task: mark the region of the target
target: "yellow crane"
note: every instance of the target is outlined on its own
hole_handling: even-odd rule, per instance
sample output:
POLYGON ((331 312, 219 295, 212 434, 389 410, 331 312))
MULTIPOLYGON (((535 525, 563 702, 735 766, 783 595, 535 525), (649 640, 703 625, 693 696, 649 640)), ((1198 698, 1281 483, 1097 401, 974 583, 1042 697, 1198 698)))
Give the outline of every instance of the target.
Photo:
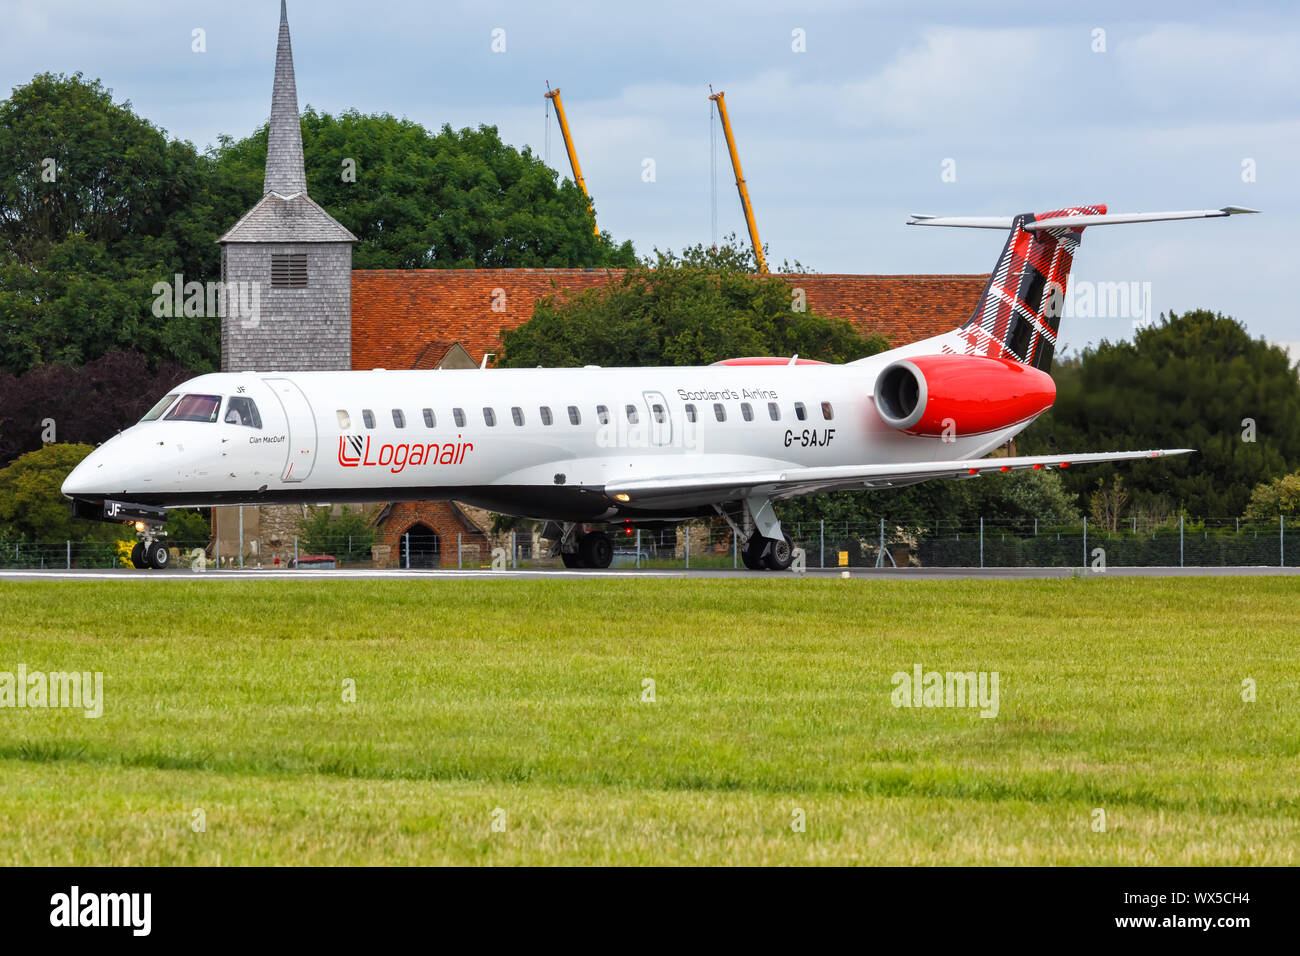
POLYGON ((715 103, 722 125, 736 180, 736 184, 758 267, 762 274, 768 271, 747 188, 726 109, 723 91, 709 95, 709 99, 715 103))
POLYGON ((548 85, 548 92, 544 95, 553 102, 564 142, 571 166, 575 182, 588 200, 588 207, 593 217, 593 233, 599 237, 599 229, 594 220, 594 211, 581 169, 570 132, 560 96, 560 88, 550 90, 548 85))

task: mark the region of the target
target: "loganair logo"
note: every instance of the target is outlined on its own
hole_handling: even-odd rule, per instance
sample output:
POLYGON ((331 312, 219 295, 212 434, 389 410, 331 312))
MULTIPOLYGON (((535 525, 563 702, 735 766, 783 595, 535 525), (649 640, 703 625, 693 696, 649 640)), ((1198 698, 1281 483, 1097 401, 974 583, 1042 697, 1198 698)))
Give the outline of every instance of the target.
POLYGON ((373 450, 370 436, 340 436, 338 446, 338 464, 344 467, 387 467, 393 474, 401 473, 407 466, 459 465, 474 447, 472 443, 459 441, 442 444, 436 443, 385 443, 373 450))

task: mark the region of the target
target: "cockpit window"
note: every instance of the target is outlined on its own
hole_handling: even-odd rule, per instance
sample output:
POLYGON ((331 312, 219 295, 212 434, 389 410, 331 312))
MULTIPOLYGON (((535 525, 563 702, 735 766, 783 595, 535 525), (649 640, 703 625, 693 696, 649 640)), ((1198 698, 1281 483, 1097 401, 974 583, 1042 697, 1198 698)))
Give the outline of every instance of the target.
POLYGON ((193 394, 183 396, 165 416, 165 420, 201 422, 216 422, 221 405, 221 395, 201 395, 193 394))
POLYGON ((174 402, 177 397, 177 393, 172 393, 165 396, 150 409, 140 420, 142 422, 152 421, 158 419, 167 408, 174 402))
POLYGON ((255 404, 250 398, 234 396, 229 399, 224 420, 227 424, 240 425, 260 429, 262 425, 259 413, 255 404))

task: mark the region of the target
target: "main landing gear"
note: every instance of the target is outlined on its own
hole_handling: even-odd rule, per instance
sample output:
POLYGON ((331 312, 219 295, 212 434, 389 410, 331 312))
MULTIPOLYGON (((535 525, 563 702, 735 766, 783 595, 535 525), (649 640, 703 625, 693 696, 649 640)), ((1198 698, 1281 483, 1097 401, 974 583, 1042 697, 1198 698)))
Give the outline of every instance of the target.
POLYGON ((608 534, 598 531, 582 532, 577 524, 565 522, 562 527, 562 533, 558 547, 559 555, 565 568, 581 568, 604 569, 610 567, 613 557, 613 544, 608 534))
POLYGON ((784 571, 791 566, 793 558, 793 542, 782 530, 769 499, 761 497, 743 499, 740 524, 720 506, 714 507, 744 543, 740 555, 746 569, 784 571))
POLYGON ((779 538, 766 538, 755 532, 751 536, 741 552, 741 560, 748 570, 787 570, 792 563, 793 547, 791 539, 784 534, 779 538))

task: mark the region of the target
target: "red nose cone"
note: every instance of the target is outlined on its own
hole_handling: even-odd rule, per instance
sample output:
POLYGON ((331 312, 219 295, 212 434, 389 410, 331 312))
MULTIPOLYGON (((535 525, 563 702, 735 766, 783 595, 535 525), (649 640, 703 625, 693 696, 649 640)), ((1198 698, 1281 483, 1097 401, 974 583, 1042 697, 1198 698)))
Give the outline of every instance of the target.
POLYGON ((1054 382, 1046 372, 1010 360, 968 355, 924 355, 897 362, 881 376, 882 383, 897 382, 909 372, 915 374, 914 405, 903 416, 896 397, 892 403, 879 394, 876 401, 886 421, 909 434, 928 436, 980 434, 1005 428, 1027 421, 1052 406, 1056 393, 1054 382))

